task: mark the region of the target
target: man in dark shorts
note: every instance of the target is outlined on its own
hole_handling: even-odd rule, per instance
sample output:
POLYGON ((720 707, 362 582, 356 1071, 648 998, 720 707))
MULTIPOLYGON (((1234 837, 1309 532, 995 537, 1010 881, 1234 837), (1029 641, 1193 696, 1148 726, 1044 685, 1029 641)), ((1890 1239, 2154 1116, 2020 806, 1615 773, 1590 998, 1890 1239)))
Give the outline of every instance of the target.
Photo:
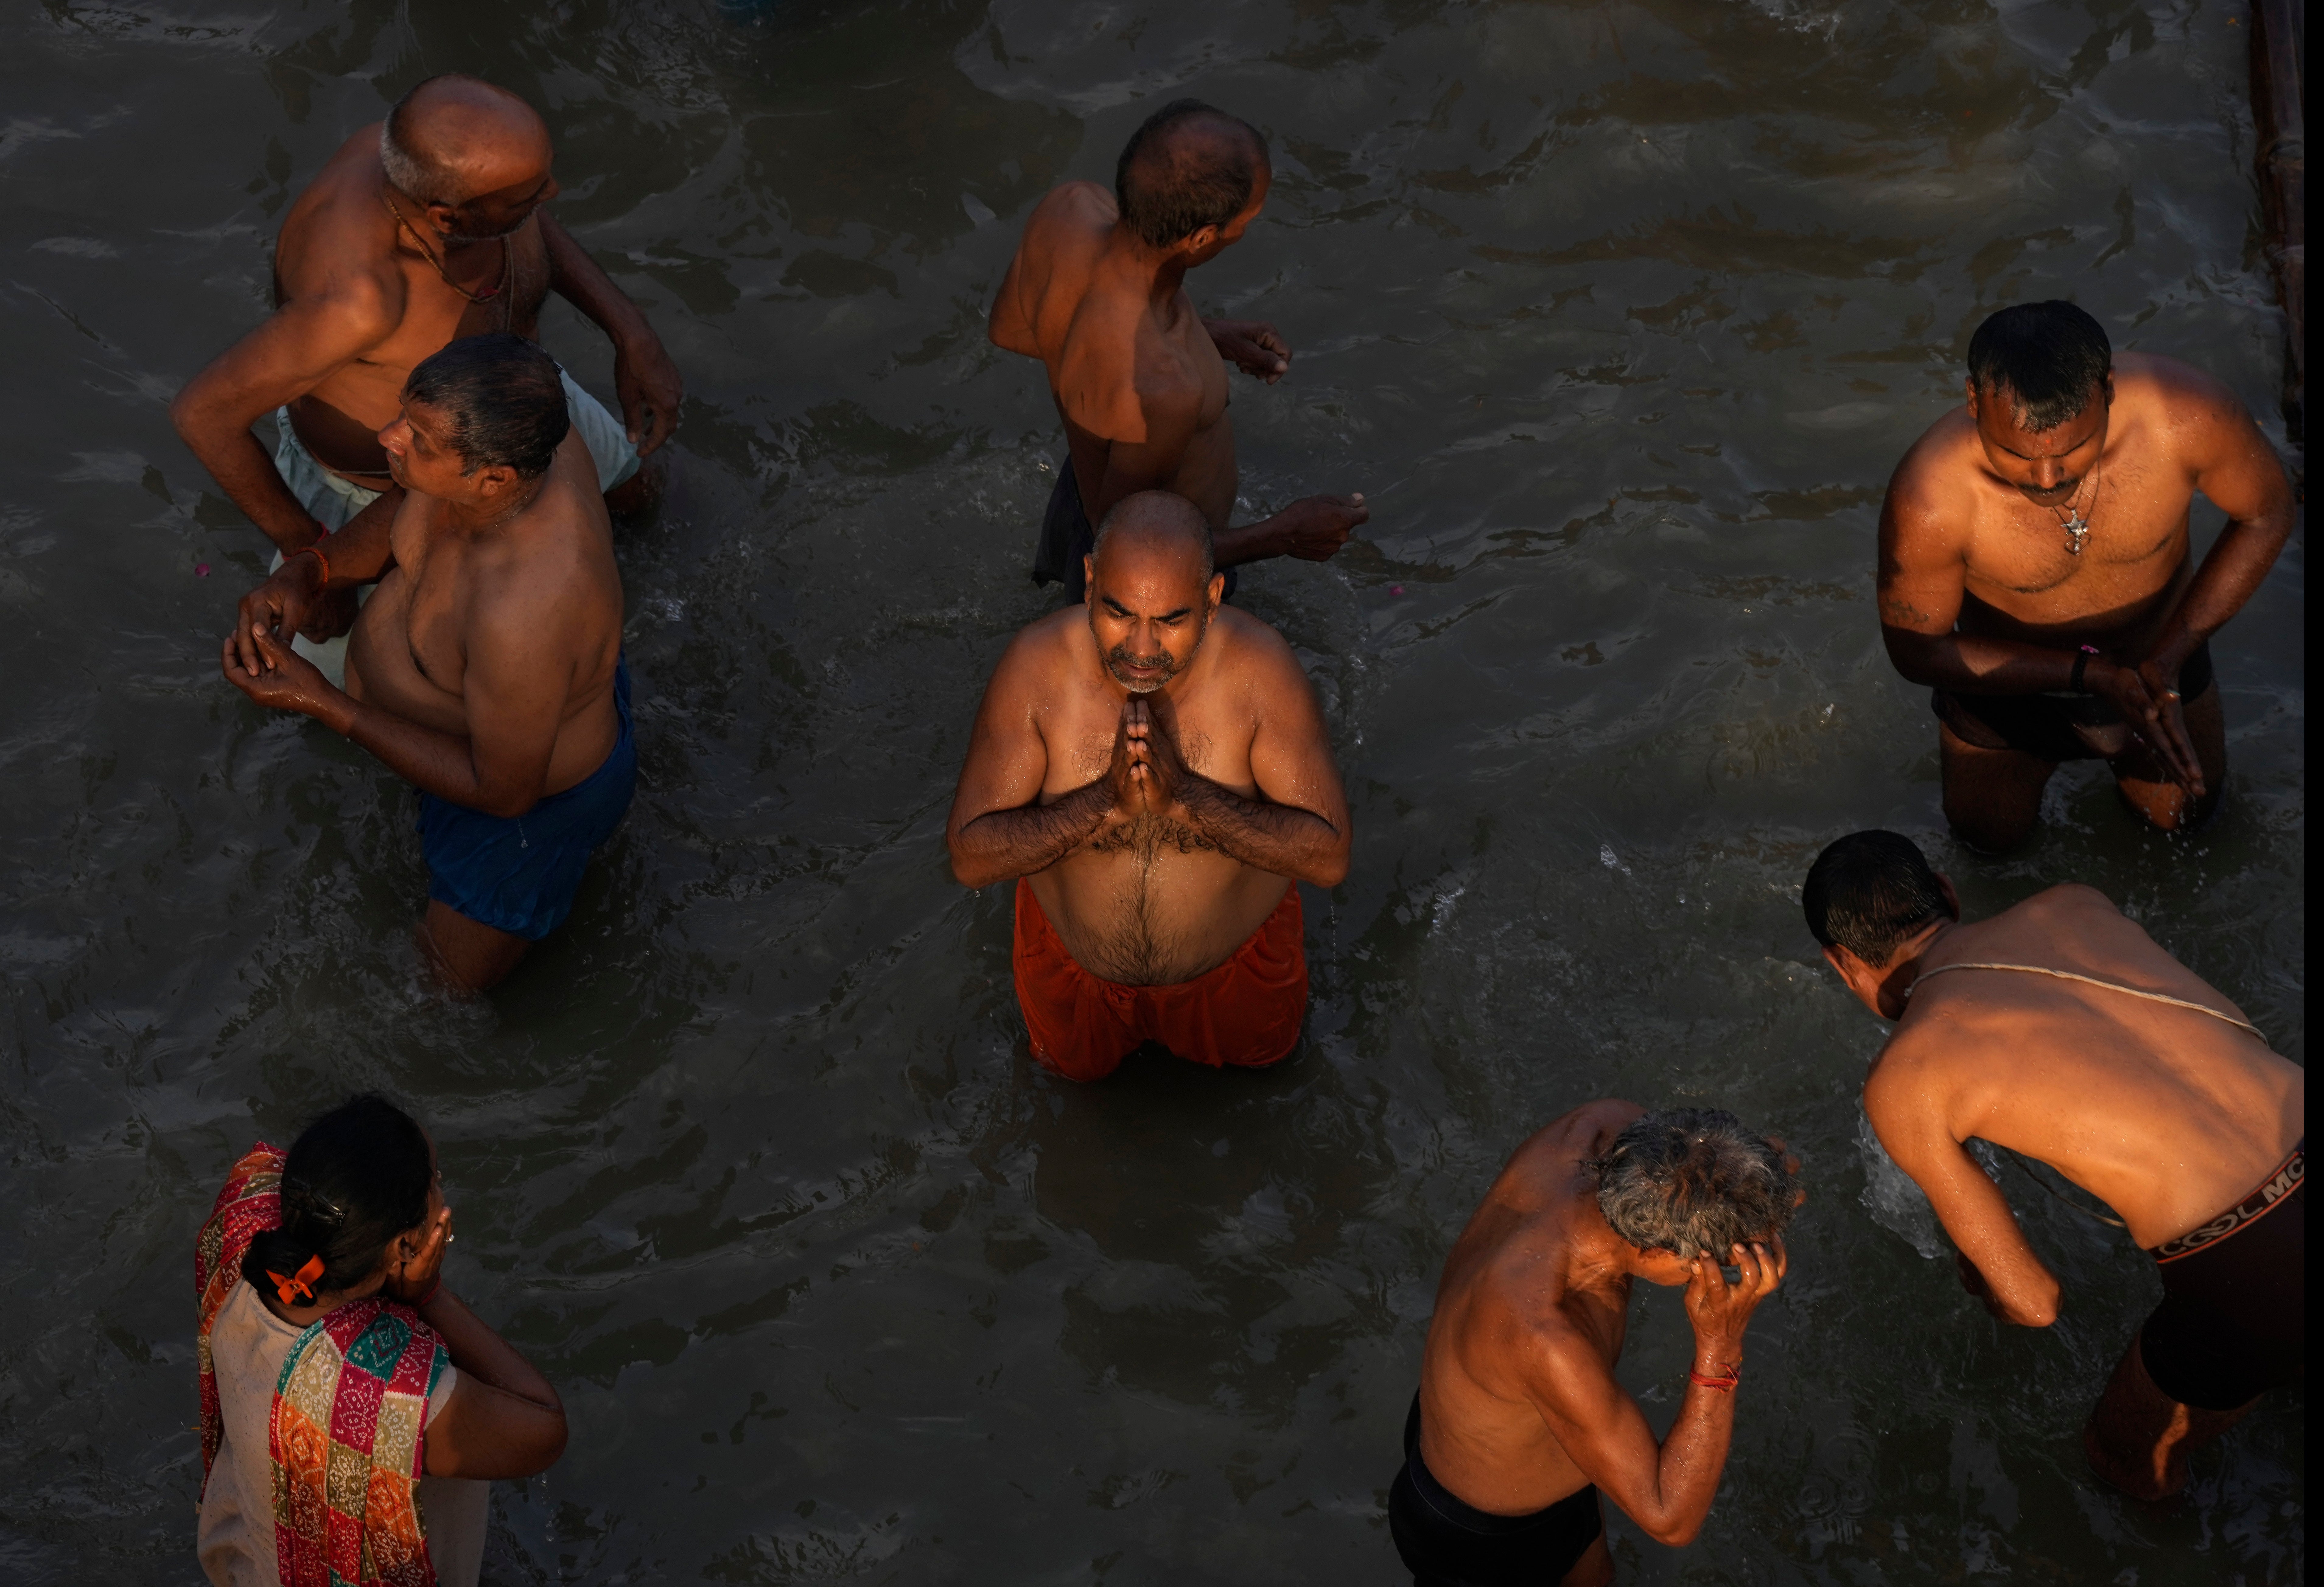
POLYGON ((1585 1104, 1532 1136, 1511 1158, 1447 1259, 1428 1335, 1420 1387, 1405 1426, 1405 1461, 1389 1490, 1390 1533, 1418 1587, 1490 1587, 1518 1583, 1592 1587, 1613 1579, 1600 1507, 1600 1489, 1649 1535, 1674 1546, 1692 1541, 1707 1516, 1724 1470, 1748 1318, 1786 1271, 1781 1233, 1798 1202, 1795 1160, 1722 1111, 1683 1109, 1649 1113, 1631 1103, 1608 1100, 1585 1104), (1683 1287, 1696 1344, 1688 1388, 1670 1435, 1658 1444, 1641 1408, 1616 1380, 1634 1278, 1683 1287))
POLYGON ((2045 784, 2062 761, 2106 758, 2128 804, 2160 831, 2198 824, 2215 807, 2225 769, 2224 728, 2207 641, 2245 604, 2273 563, 2293 524, 2293 501, 2281 464, 2246 411, 2220 383, 2169 357, 2114 352, 2099 323, 2071 303, 2020 304, 1987 318, 1969 343, 1966 407, 1941 418, 1908 452, 1890 483, 1880 526, 1877 584, 1884 641, 1899 673, 1935 690, 1945 815, 1960 837, 1988 853, 2011 849, 2034 831, 2045 784), (2199 569, 2191 560, 2188 511, 2199 490, 2230 520, 2199 569))
POLYGON ((613 835, 632 798, 637 764, 622 641, 622 595, 606 507, 586 444, 568 418, 559 368, 535 343, 499 332, 456 341, 417 364, 402 390, 400 417, 379 435, 401 498, 392 515, 368 513, 323 544, 302 549, 244 601, 221 658, 226 678, 260 704, 311 715, 363 747, 421 789, 421 836, 431 881, 419 942, 434 968, 456 990, 490 987, 568 915, 589 855, 613 835), (288 645, 304 617, 327 593, 375 585, 350 634, 344 692, 288 645))
POLYGON ((1069 182, 1050 193, 1034 211, 991 312, 989 336, 995 346, 1043 361, 1068 442, 1032 569, 1037 583, 1063 582, 1070 602, 1083 600, 1084 563, 1095 540, 1093 528, 1129 495, 1157 489, 1193 501, 1214 532, 1213 558, 1231 595, 1238 565, 1280 555, 1326 560, 1368 516, 1360 495, 1304 497, 1262 522, 1230 527, 1239 478, 1229 406, 1228 361, 1271 384, 1287 373, 1291 350, 1269 324, 1200 318, 1182 284, 1185 274, 1238 241, 1263 207, 1271 174, 1265 141, 1250 125, 1191 99, 1165 105, 1135 133, 1119 160, 1113 192, 1090 181, 1069 182))
POLYGON ((2168 1497, 2184 1487, 2188 1453, 2221 1435, 2266 1391, 2304 1376, 2304 1070, 2273 1053, 2233 1003, 2172 957, 2093 888, 2055 886, 1985 921, 1962 922, 1954 891, 1907 838, 1873 830, 1838 840, 1815 861, 1803 890, 1808 925, 1850 992, 1894 1029, 1868 1074, 1862 1103, 1884 1149, 1924 1192, 1955 1246, 1963 1286, 2002 1322, 2045 1327, 2057 1316, 2061 1287, 2034 1251, 1999 1189, 1965 1147, 1972 1137, 2042 1161, 2113 1209, 2131 1237, 2159 1262, 2164 1297, 2122 1359, 2084 1430, 2087 1455, 2100 1476, 2142 1500, 2168 1497))

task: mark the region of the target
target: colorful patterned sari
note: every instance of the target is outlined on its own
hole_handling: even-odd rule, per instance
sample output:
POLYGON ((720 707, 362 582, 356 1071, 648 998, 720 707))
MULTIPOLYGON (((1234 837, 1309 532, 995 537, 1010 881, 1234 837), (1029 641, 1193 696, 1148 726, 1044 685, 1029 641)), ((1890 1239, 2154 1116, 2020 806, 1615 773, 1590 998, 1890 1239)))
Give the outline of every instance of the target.
MULTIPOLYGON (((375 1296, 339 1306, 307 1328, 286 1354, 269 1418, 278 1572, 285 1587, 436 1587, 415 1490, 423 1469, 423 1436, 428 1398, 449 1359, 440 1339, 409 1306, 375 1296)), ((280 1181, 284 1155, 261 1143, 235 1166, 197 1242, 197 1275, 205 1483, 224 1435, 210 1348, 211 1325, 241 1277, 240 1263, 256 1232, 280 1224, 280 1181)))

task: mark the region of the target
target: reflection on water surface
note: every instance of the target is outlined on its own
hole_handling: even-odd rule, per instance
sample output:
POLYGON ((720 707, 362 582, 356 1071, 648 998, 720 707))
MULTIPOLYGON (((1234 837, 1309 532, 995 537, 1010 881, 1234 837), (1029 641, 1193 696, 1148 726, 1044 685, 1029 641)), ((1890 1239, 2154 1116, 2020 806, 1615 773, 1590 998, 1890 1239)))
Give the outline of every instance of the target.
MULTIPOLYGON (((1927 706, 1886 668, 1868 600, 1877 494, 1897 454, 1953 395, 1968 330, 1998 303, 2070 291, 2128 345, 2201 362, 2273 423, 2277 322, 2254 246, 2242 10, 2221 3, 1462 5, 567 4, 526 14, 420 1, 204 16, 58 0, 6 10, 3 335, 20 380, 0 511, 6 837, 12 1319, 0 1327, 8 1573, 27 1579, 193 1580, 189 1238, 227 1161, 358 1084, 412 1098, 435 1128, 464 1233, 453 1278, 567 1389, 573 1452, 546 1480, 500 1488, 491 1581, 1392 1581, 1381 1510, 1443 1251, 1504 1155, 1533 1124, 1591 1095, 1725 1102, 1796 1142, 1812 1176, 1785 1296, 1762 1313, 1728 1486, 1700 1544, 1673 1555, 1614 1519, 1618 1558, 1641 1581, 2290 1581, 2305 1562, 2301 1403, 2271 1404, 2197 1467, 2195 1504, 2153 1517, 2093 1490, 2078 1452, 2080 1417, 2156 1287, 2148 1263, 2021 1184, 2009 1189, 2070 1296, 2056 1330, 2004 1334, 1913 1246, 1909 1208, 1868 1206, 1854 1084, 1879 1037, 1812 958, 1793 889, 1827 836, 1875 823, 1923 835, 1981 910, 2069 875, 2102 885, 2296 1055, 2303 1049, 2301 547, 2217 644, 2236 767, 2225 818, 2188 844, 2135 832, 2094 767, 2061 778, 2041 842, 1997 866, 1943 842, 1927 706), (421 74, 463 67, 527 93, 560 134, 561 214, 651 311, 690 379, 677 499, 623 546, 646 787, 567 929, 489 1006, 448 1009, 418 992, 404 934, 422 879, 406 791, 331 735, 249 710, 215 678, 216 637, 263 551, 168 431, 166 395, 263 309, 272 226, 328 149, 421 74), (1299 353, 1281 386, 1234 385, 1251 511, 1320 488, 1367 492, 1370 538, 1327 567, 1266 565, 1245 599, 1300 647, 1334 719, 1360 835, 1351 881, 1308 902, 1317 998, 1309 1050, 1278 1074, 1217 1075, 1156 1063, 1075 1092, 1030 1067, 1009 988, 1007 890, 966 896, 945 875, 940 824, 984 670, 1043 599, 1024 579, 1056 426, 1032 366, 985 346, 982 314, 1029 204, 1066 176, 1099 176, 1155 97, 1184 90, 1250 115, 1277 140, 1276 195, 1247 242, 1193 279, 1205 308, 1275 318, 1299 353)), ((1665 1418, 1688 1339, 1675 1296, 1644 1298, 1623 1376, 1665 1418)), ((604 343, 560 308, 550 345, 608 391, 604 343)))

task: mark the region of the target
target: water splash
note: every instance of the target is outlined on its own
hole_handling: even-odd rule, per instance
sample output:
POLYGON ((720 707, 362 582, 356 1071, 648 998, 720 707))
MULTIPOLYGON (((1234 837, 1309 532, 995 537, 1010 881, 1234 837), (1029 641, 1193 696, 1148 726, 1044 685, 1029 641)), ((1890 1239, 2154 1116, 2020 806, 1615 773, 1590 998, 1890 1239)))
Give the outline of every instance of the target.
POLYGON ((1866 1186, 1861 1200, 1876 1223, 1910 1243, 1924 1259, 1935 1259, 1941 1253, 1937 1222, 1932 1206, 1921 1190, 1886 1154, 1866 1117, 1859 1112, 1858 1142, 1866 1170, 1866 1186))

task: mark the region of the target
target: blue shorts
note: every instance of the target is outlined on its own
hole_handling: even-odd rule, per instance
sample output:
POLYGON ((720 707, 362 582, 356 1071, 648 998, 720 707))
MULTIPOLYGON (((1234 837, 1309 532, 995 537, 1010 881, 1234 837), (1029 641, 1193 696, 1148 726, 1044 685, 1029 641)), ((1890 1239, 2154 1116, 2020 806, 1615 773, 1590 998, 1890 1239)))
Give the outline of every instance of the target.
POLYGON ((429 897, 474 921, 536 942, 560 926, 570 911, 589 857, 617 829, 632 801, 637 776, 629 671, 624 658, 618 662, 613 693, 620 720, 617 742, 602 764, 580 784, 541 799, 521 817, 498 818, 422 792, 419 828, 430 876, 429 897))

